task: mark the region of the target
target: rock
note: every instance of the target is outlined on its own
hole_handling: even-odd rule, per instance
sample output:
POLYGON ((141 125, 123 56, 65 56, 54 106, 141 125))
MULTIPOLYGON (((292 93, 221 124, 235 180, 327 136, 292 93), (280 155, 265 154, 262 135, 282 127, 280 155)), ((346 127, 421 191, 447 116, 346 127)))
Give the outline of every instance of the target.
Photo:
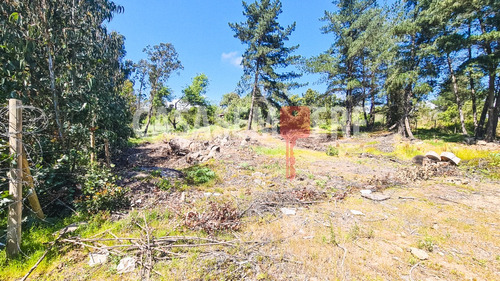
POLYGON ((246 136, 245 141, 250 142, 251 139, 250 136, 246 136))
POLYGON ((254 179, 254 183, 260 186, 264 184, 264 182, 260 179, 256 178, 258 179, 254 179))
POLYGON ((419 165, 422 165, 425 157, 421 155, 417 155, 412 158, 412 163, 419 165))
POLYGON ((120 274, 131 272, 135 270, 136 259, 133 257, 126 257, 122 259, 121 259, 117 267, 117 273, 120 274))
POLYGON ((441 159, 441 157, 434 151, 430 151, 426 153, 425 156, 429 159, 436 161, 440 161, 441 159))
POLYGON ((185 155, 189 153, 190 151, 190 147, 192 142, 189 140, 181 138, 172 138, 174 139, 170 140, 169 144, 172 149, 172 151, 179 155, 185 155))
POLYGON ((199 152, 194 152, 196 153, 191 153, 186 156, 186 161, 189 163, 194 163, 198 162, 201 155, 201 153, 199 152))
POLYGON ((280 208, 281 212, 285 215, 295 215, 296 213, 296 209, 284 208, 280 208))
POLYGON ((482 146, 487 145, 487 142, 483 140, 478 140, 476 144, 479 145, 484 145, 482 146))
POLYGON ((105 251, 107 252, 101 253, 90 253, 89 256, 89 260, 88 264, 92 267, 99 264, 103 264, 106 263, 109 255, 109 252, 105 251))
POLYGON ((66 233, 70 233, 76 231, 79 227, 80 225, 84 225, 88 223, 86 222, 77 222, 79 223, 74 223, 69 225, 58 231, 53 233, 53 235, 58 235, 56 234, 62 235, 66 233))
POLYGON ((249 143, 245 140, 242 140, 240 144, 240 146, 247 146, 248 144, 249 143))
POLYGON ((382 201, 387 200, 391 198, 391 196, 380 193, 371 193, 367 194, 362 194, 361 196, 368 199, 375 201, 382 201))
POLYGON ((418 259, 423 260, 427 260, 429 257, 429 255, 423 250, 416 248, 411 247, 410 250, 411 254, 418 258, 418 259))
POLYGON ((216 192, 213 193, 209 192, 205 192, 204 195, 205 197, 209 197, 216 196, 214 197, 221 196, 221 194, 216 192))
POLYGON ((476 143, 476 139, 472 137, 465 137, 464 139, 464 143, 468 145, 472 145, 476 143))
POLYGON ((229 139, 227 136, 223 138, 220 142, 221 147, 222 146, 225 146, 229 140, 229 139))
POLYGON ((372 190, 368 189, 364 189, 366 190, 360 190, 360 191, 362 195, 367 194, 371 194, 372 192, 372 190))
POLYGON ((456 165, 458 165, 461 160, 461 159, 454 155, 453 153, 449 152, 442 152, 441 155, 441 159, 442 161, 446 161, 454 163, 456 165))
POLYGON ((354 210, 350 210, 351 214, 356 215, 365 216, 363 215, 365 214, 360 211, 354 210))

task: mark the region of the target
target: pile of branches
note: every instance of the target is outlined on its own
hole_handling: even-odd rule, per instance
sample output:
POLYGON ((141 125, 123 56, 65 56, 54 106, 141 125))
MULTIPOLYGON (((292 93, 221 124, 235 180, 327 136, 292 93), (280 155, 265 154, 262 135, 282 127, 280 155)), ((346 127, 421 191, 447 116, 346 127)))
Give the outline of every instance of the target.
POLYGON ((186 214, 184 224, 189 228, 195 230, 203 230, 208 233, 212 234, 218 231, 229 230, 238 231, 241 225, 240 215, 237 209, 229 202, 218 203, 214 202, 208 202, 208 209, 202 212, 191 211, 186 214))
MULTIPOLYGON (((286 190, 272 191, 256 194, 255 198, 250 205, 242 214, 255 215, 261 215, 265 213, 274 213, 278 208, 282 207, 302 205, 308 205, 318 203, 326 202, 327 196, 327 192, 319 190, 313 187, 301 187, 286 190)), ((340 200, 344 198, 346 194, 344 193, 335 194, 334 199, 338 199, 340 200)))
POLYGON ((420 180, 428 180, 434 177, 440 177, 455 176, 459 175, 459 170, 452 164, 448 162, 435 162, 430 160, 428 161, 424 161, 420 167, 419 165, 403 168, 399 174, 399 180, 405 183, 409 183, 414 182, 420 180))

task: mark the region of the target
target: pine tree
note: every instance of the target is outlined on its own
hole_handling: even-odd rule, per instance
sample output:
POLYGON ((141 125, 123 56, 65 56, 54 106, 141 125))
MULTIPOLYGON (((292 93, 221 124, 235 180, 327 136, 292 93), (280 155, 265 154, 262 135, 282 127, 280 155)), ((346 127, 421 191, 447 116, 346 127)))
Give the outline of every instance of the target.
POLYGON ((297 62, 300 57, 291 55, 299 46, 285 47, 285 43, 295 28, 295 23, 285 28, 281 27, 278 21, 278 17, 282 12, 282 5, 280 1, 260 0, 249 5, 243 0, 243 14, 246 18, 246 22, 236 23, 229 23, 229 25, 235 33, 234 37, 239 39, 247 48, 243 56, 242 64, 244 69, 244 75, 243 79, 253 79, 252 86, 252 99, 248 121, 247 130, 251 129, 253 117, 258 95, 264 93, 269 102, 278 107, 285 102, 290 102, 285 90, 298 86, 298 83, 288 82, 301 75, 294 72, 288 72, 280 73, 276 72, 277 68, 284 68, 297 62))
POLYGON ((306 61, 306 68, 309 72, 326 74, 328 83, 327 95, 334 95, 338 93, 345 95, 346 119, 346 136, 351 137, 352 117, 354 107, 364 100, 368 87, 371 96, 375 97, 374 89, 377 70, 380 64, 374 60, 380 54, 376 54, 378 50, 375 43, 372 39, 377 31, 376 25, 377 21, 372 22, 373 18, 377 18, 380 10, 376 9, 376 0, 359 0, 355 1, 345 0, 335 2, 339 10, 335 12, 325 11, 325 15, 321 20, 328 22, 322 29, 323 34, 333 34, 334 43, 328 51, 306 61))

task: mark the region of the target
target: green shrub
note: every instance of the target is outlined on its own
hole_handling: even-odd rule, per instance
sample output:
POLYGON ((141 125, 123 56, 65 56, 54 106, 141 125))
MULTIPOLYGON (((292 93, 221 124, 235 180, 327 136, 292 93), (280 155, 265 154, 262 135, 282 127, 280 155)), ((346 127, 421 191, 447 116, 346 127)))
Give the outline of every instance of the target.
POLYGON ((215 172, 208 168, 206 167, 194 166, 185 170, 186 176, 186 182, 190 184, 201 184, 209 182, 211 180, 216 178, 216 176, 215 172))
POLYGON ((173 186, 169 180, 167 179, 160 179, 156 184, 157 187, 161 190, 166 191, 170 190, 173 186))
POLYGON ((331 145, 330 144, 327 148, 326 154, 329 156, 338 156, 339 152, 339 150, 335 147, 331 145))
POLYGON ((85 176, 80 178, 82 193, 79 199, 74 202, 78 210, 85 211, 91 213, 95 213, 102 210, 107 210, 111 211, 126 207, 130 204, 129 199, 125 196, 127 190, 115 184, 117 177, 111 173, 109 169, 97 167, 92 167, 85 176))

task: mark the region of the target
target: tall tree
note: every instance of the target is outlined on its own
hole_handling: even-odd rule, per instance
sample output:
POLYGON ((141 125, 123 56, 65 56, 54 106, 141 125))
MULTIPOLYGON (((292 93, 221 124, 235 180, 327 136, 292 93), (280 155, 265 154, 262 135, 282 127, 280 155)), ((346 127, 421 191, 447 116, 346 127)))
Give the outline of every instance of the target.
POLYGON ((392 33, 397 39, 397 46, 395 59, 389 68, 387 81, 385 86, 388 96, 388 121, 390 128, 397 128, 399 133, 410 138, 414 138, 410 125, 410 118, 415 105, 419 101, 427 94, 431 92, 437 73, 432 61, 432 58, 424 48, 431 44, 433 37, 430 26, 421 17, 422 13, 428 9, 430 4, 431 0, 413 1, 415 0, 404 0, 401 8, 399 8, 398 22, 394 26, 392 33))
POLYGON ((139 83, 139 87, 137 95, 137 109, 141 109, 141 103, 144 96, 143 92, 147 86, 148 65, 147 61, 143 59, 141 59, 138 63, 134 64, 133 68, 134 72, 134 80, 139 83))
POLYGON ((143 50, 147 55, 148 74, 150 90, 150 95, 149 99, 150 103, 150 107, 148 113, 148 118, 144 132, 144 135, 146 135, 150 124, 154 106, 155 97, 159 90, 165 86, 165 83, 173 72, 184 68, 178 58, 178 55, 174 47, 171 43, 161 43, 152 47, 148 46, 143 50))
POLYGON ((327 23, 322 29, 323 34, 332 34, 334 43, 328 51, 306 61, 306 67, 310 72, 326 74, 328 86, 326 95, 333 95, 340 94, 345 96, 346 119, 345 130, 347 138, 351 136, 353 111, 355 106, 365 99, 367 89, 371 88, 369 95, 373 96, 374 104, 376 74, 379 63, 374 62, 377 55, 376 41, 371 39, 375 37, 377 32, 383 32, 379 25, 380 20, 371 21, 379 18, 380 10, 376 9, 376 0, 340 0, 333 3, 337 5, 338 10, 334 12, 325 11, 325 16, 321 19, 327 23))
POLYGON ((229 25, 235 33, 234 37, 238 39, 248 47, 243 55, 242 63, 244 70, 244 79, 253 79, 251 95, 252 99, 248 121, 247 130, 251 129, 257 98, 260 93, 264 93, 269 102, 278 107, 284 102, 289 102, 286 90, 299 85, 288 81, 301 76, 294 72, 289 72, 277 73, 276 68, 284 68, 297 62, 300 57, 291 55, 299 46, 285 47, 285 43, 295 28, 295 23, 285 28, 281 27, 278 21, 278 17, 282 12, 282 3, 278 0, 260 0, 248 5, 244 0, 243 3, 243 14, 246 18, 246 22, 236 23, 229 23, 229 25))

